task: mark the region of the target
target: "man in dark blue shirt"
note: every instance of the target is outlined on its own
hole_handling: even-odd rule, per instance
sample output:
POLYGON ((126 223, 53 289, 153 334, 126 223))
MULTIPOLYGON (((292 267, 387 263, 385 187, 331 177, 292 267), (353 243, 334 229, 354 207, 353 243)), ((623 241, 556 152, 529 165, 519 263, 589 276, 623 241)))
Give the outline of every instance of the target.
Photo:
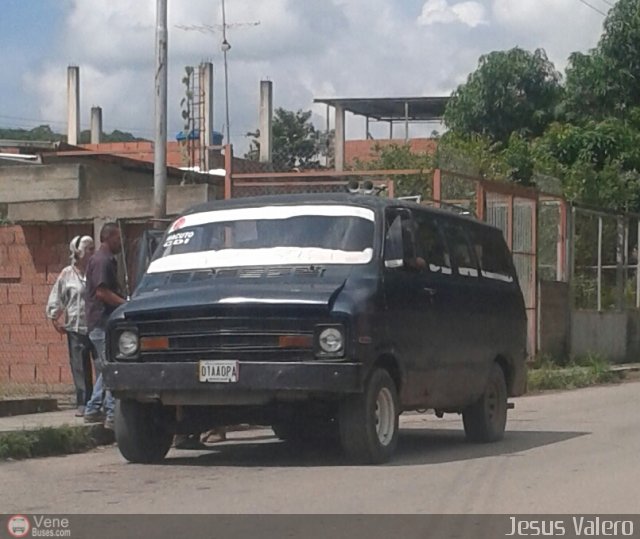
POLYGON ((103 418, 100 408, 104 407, 105 418, 104 423, 105 428, 113 429, 113 422, 115 402, 110 392, 104 390, 102 372, 106 364, 105 333, 108 318, 115 309, 126 301, 119 292, 116 255, 121 251, 122 247, 120 231, 118 225, 114 223, 108 223, 103 226, 100 235, 101 245, 89 261, 86 272, 86 301, 87 323, 90 339, 96 351, 96 369, 98 376, 90 401, 86 404, 84 420, 89 423, 100 422, 103 418))

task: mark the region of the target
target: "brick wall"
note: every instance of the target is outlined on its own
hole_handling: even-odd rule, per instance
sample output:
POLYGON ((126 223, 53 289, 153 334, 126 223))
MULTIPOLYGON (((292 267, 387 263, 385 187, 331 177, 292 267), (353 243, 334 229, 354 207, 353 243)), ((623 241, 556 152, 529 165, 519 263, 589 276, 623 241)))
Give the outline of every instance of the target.
MULTIPOLYGON (((352 166, 356 160, 363 162, 368 162, 372 160, 376 157, 376 147, 385 147, 393 144, 401 146, 405 144, 404 140, 396 140, 381 139, 377 140, 349 140, 345 141, 345 163, 352 166)), ((408 141, 411 148, 412 152, 434 154, 437 148, 437 140, 428 138, 413 138, 408 141)))
POLYGON ((72 384, 66 340, 55 332, 45 316, 45 307, 50 290, 60 270, 69 263, 68 244, 73 237, 79 234, 92 235, 92 225, 56 225, 39 226, 0 226, 0 393, 4 393, 8 385, 22 394, 36 392, 40 385, 72 384))
MULTIPOLYGON (((81 147, 94 151, 108 152, 130 158, 145 161, 153 162, 154 158, 154 154, 153 143, 149 141, 137 141, 133 142, 121 142, 93 144, 83 144, 81 147)), ((185 166, 185 159, 182 153, 180 143, 172 141, 167 142, 167 165, 174 167, 180 167, 185 166)))

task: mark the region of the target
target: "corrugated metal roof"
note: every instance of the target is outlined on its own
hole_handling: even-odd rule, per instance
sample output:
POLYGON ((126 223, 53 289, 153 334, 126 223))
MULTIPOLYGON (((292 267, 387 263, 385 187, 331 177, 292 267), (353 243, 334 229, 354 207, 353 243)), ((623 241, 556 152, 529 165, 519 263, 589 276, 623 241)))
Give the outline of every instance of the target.
POLYGON ((354 114, 369 117, 381 121, 399 121, 407 119, 411 121, 438 121, 442 119, 449 97, 439 96, 429 97, 408 97, 386 98, 315 98, 313 103, 320 103, 335 107, 337 105, 354 114))

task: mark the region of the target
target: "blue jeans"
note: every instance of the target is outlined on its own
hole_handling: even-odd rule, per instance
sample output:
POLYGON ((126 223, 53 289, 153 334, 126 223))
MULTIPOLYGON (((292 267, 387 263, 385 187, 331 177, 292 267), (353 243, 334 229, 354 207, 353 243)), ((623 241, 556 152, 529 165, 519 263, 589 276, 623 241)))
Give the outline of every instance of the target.
POLYGON ((110 391, 104 389, 103 378, 102 372, 106 364, 106 346, 105 348, 106 335, 104 329, 96 328, 90 332, 89 337, 95 349, 96 354, 95 361, 95 365, 98 376, 94 386, 91 398, 85 408, 85 415, 94 414, 99 413, 103 406, 105 413, 107 419, 112 419, 114 415, 115 401, 110 391))
POLYGON ((76 391, 76 406, 80 407, 84 407, 92 395, 93 382, 91 364, 91 356, 93 347, 87 335, 74 332, 68 331, 67 336, 70 359, 70 365, 76 391))

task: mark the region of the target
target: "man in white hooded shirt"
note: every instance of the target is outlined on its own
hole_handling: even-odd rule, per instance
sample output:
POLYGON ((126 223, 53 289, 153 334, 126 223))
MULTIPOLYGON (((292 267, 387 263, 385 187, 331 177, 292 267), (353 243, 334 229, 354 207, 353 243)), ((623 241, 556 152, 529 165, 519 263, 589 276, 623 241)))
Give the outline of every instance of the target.
POLYGON ((71 259, 72 263, 61 271, 50 293, 46 309, 47 318, 51 320, 54 327, 60 334, 66 335, 68 343, 71 370, 76 391, 76 403, 77 409, 76 416, 81 417, 84 413, 85 405, 92 395, 93 384, 92 377, 91 356, 93 347, 88 336, 84 294, 86 286, 85 270, 88 262, 95 250, 94 240, 89 236, 76 236, 70 243, 71 259))

